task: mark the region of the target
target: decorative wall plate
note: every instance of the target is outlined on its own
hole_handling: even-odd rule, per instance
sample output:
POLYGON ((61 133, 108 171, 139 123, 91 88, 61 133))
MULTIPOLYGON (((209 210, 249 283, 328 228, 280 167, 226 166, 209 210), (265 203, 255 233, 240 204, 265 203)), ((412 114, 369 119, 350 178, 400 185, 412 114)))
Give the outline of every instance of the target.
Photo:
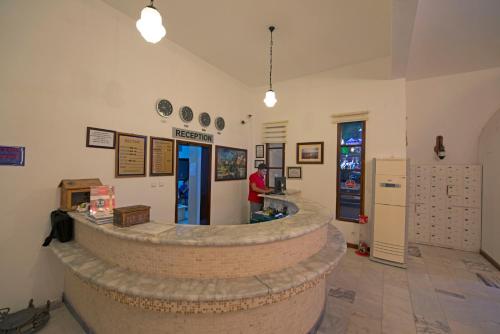
POLYGON ((192 121, 193 117, 193 112, 191 108, 187 106, 183 106, 185 107, 181 107, 180 112, 179 112, 181 120, 186 123, 188 123, 192 121))
POLYGON ((159 99, 156 105, 156 109, 159 115, 166 118, 172 114, 173 110, 172 104, 169 101, 165 99, 159 99))
POLYGON ((225 127, 225 120, 221 117, 217 117, 214 122, 215 126, 218 131, 222 131, 225 127))
POLYGON ((199 121, 202 127, 206 127, 205 128, 209 126, 211 122, 211 118, 209 114, 205 112, 204 112, 199 115, 199 121))

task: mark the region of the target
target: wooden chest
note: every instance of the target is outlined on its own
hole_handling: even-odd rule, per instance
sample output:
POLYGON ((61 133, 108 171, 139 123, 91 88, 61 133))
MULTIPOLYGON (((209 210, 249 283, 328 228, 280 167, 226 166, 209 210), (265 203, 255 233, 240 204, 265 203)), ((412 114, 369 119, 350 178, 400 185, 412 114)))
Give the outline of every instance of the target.
POLYGON ((120 227, 126 227, 138 224, 149 222, 150 218, 150 207, 143 205, 136 205, 132 206, 117 208, 114 209, 113 214, 114 215, 113 224, 120 227))
POLYGON ((90 186, 101 186, 102 184, 100 180, 96 178, 97 179, 75 179, 71 180, 67 179, 60 181, 59 187, 61 188, 60 209, 64 211, 70 211, 75 210, 78 205, 82 203, 86 203, 90 202, 90 186))

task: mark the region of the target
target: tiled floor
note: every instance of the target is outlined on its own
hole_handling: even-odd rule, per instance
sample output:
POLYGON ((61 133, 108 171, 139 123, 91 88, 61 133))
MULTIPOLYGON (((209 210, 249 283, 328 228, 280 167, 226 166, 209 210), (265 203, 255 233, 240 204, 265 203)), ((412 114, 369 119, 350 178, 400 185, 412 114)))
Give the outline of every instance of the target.
POLYGON ((500 333, 500 273, 478 254, 428 246, 412 245, 409 250, 408 270, 401 269, 376 263, 356 255, 351 249, 328 279, 327 285, 328 293, 326 315, 318 333, 322 334, 365 333, 388 333, 393 334, 416 333, 451 333, 456 334, 471 333, 500 333))
POLYGON ((41 334, 85 334, 85 333, 78 323, 72 316, 65 306, 63 306, 54 310, 50 313, 51 317, 47 325, 42 330, 37 333, 41 334))
MULTIPOLYGON (((439 334, 443 333, 462 334, 474 334, 479 333, 500 334, 500 273, 478 254, 427 246, 410 246, 409 264, 406 270, 380 264, 356 255, 351 249, 327 281, 328 296, 326 314, 318 334, 386 333, 390 334, 421 333, 439 334)), ((84 333, 67 309, 63 307, 52 312, 49 324, 39 333, 46 334, 61 334, 84 333)))

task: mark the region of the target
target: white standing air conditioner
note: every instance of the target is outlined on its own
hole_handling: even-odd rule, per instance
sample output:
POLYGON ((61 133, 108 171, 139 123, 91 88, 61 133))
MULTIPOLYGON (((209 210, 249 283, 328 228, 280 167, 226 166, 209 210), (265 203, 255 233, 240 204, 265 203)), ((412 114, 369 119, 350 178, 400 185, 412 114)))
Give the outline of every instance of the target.
POLYGON ((373 239, 370 258, 375 261, 406 268, 407 238, 407 178, 409 163, 407 160, 399 159, 374 159, 374 184, 373 213, 374 219, 372 235, 373 239))

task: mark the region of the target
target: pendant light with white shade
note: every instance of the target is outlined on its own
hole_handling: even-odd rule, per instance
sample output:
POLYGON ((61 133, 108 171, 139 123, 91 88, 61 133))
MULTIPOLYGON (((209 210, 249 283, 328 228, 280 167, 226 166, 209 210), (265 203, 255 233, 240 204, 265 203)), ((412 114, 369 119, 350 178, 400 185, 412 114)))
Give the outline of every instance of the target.
POLYGON ((153 4, 153 0, 151 0, 150 5, 142 9, 140 19, 136 22, 136 26, 138 30, 142 36, 147 42, 155 44, 159 42, 166 34, 165 28, 162 23, 162 18, 160 14, 153 4))
POLYGON ((275 27, 270 25, 269 29, 271 37, 270 38, 270 64, 269 81, 270 89, 266 92, 265 97, 263 101, 268 108, 270 108, 274 107, 277 102, 276 95, 272 88, 272 57, 273 39, 272 34, 275 29, 275 27))

